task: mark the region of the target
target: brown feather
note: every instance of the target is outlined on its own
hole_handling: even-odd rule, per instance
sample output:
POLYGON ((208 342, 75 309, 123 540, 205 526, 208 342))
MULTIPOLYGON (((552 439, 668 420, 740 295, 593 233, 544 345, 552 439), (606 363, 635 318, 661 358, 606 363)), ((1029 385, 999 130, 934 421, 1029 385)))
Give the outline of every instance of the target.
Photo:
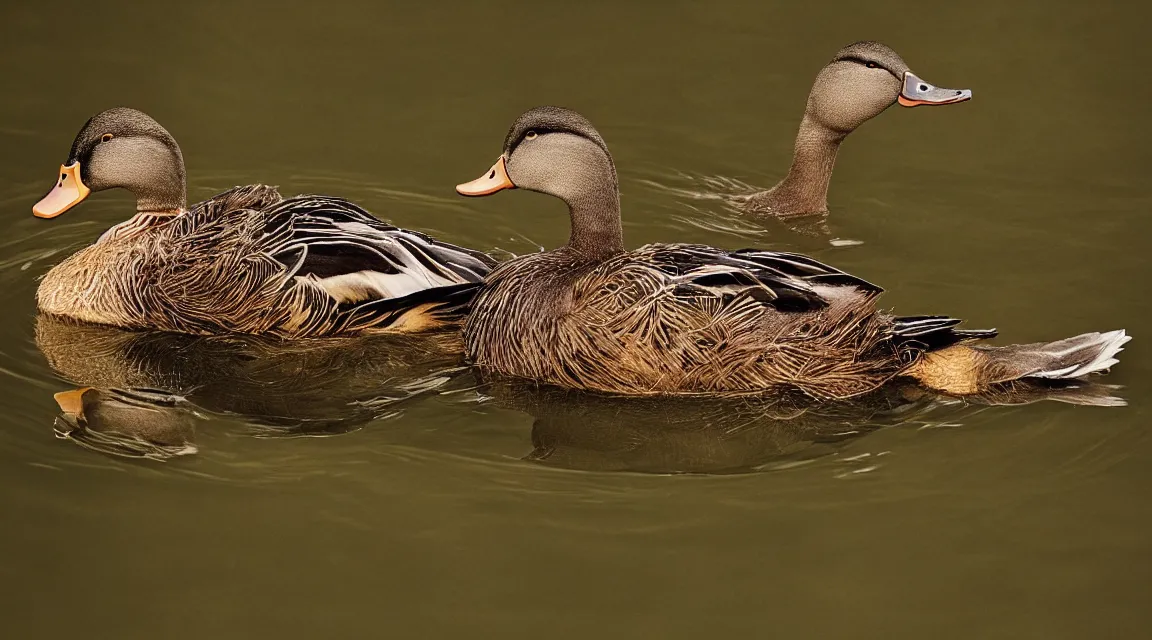
POLYGON ((597 263, 585 263, 564 249, 523 257, 500 266, 489 277, 465 326, 465 337, 475 364, 508 375, 579 389, 635 395, 759 394, 795 388, 816 398, 845 398, 872 391, 902 371, 900 352, 889 331, 891 320, 874 308, 875 293, 844 286, 823 310, 783 312, 748 292, 729 296, 700 292, 689 296, 677 290, 678 279, 652 264, 677 249, 677 245, 650 245, 597 263))
POLYGON ((458 322, 468 306, 460 301, 468 285, 478 281, 494 261, 480 253, 437 242, 428 237, 386 226, 373 232, 402 234, 472 259, 467 269, 435 263, 425 254, 400 267, 417 272, 433 284, 414 294, 394 297, 371 295, 366 291, 328 291, 333 282, 311 276, 296 276, 293 268, 276 257, 285 244, 280 228, 268 231, 273 216, 293 215, 291 207, 298 207, 304 216, 320 204, 331 205, 335 199, 301 197, 286 202, 273 187, 257 185, 230 190, 175 216, 140 215, 108 231, 98 242, 70 256, 44 276, 36 296, 42 312, 83 321, 135 329, 156 329, 196 334, 231 332, 278 335, 285 337, 319 336, 368 330, 411 331, 458 322), (427 292, 445 284, 446 298, 442 304, 427 292), (412 314, 403 302, 411 298, 412 314), (376 301, 396 304, 371 306, 376 301))

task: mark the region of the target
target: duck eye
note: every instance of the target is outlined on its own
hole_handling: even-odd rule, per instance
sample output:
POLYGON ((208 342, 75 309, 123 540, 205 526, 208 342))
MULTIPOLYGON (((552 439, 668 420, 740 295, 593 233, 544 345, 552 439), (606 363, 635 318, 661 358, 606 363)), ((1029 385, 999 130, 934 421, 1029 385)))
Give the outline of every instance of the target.
POLYGON ((875 69, 873 68, 877 68, 880 66, 876 63, 871 61, 869 61, 865 63, 865 67, 875 69))
POLYGON ((107 133, 101 136, 101 142, 107 142, 111 140, 114 136, 110 133, 107 133))
POLYGON ((526 140, 533 140, 537 137, 537 133, 533 130, 529 130, 529 131, 525 133, 524 138, 526 140))

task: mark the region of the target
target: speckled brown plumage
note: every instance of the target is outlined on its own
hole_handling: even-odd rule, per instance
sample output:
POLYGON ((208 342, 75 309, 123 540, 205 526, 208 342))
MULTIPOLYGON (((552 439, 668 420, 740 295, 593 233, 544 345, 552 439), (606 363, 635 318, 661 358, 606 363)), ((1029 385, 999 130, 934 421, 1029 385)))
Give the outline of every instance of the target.
POLYGON ((101 240, 71 256, 48 272, 37 291, 38 306, 44 312, 84 321, 130 328, 147 328, 200 334, 222 332, 265 333, 289 337, 330 335, 368 330, 418 331, 457 321, 466 309, 474 287, 494 262, 489 257, 385 224, 345 200, 320 196, 302 196, 285 200, 271 186, 255 185, 227 191, 179 215, 155 218, 140 226, 131 221, 108 232, 101 240), (324 265, 308 249, 329 246, 336 240, 376 249, 377 263, 391 265, 396 274, 414 264, 429 287, 438 287, 432 296, 427 289, 396 298, 373 298, 346 303, 332 296, 318 270, 346 261, 343 271, 356 272, 368 268, 361 254, 350 251, 325 257, 324 265))
POLYGON ((726 272, 725 277, 747 276, 749 284, 726 288, 698 285, 693 282, 708 277, 706 265, 678 272, 678 259, 701 249, 689 246, 651 245, 593 264, 561 251, 527 256, 499 267, 489 278, 464 331, 475 364, 507 374, 573 388, 636 395, 712 393, 762 393, 785 387, 799 388, 816 397, 846 397, 872 390, 899 372, 901 362, 896 347, 885 339, 888 321, 871 309, 873 294, 851 288, 826 307, 790 313, 774 312, 773 303, 779 301, 770 284, 756 281, 755 266, 726 272))
POLYGON ((542 107, 523 113, 512 126, 497 164, 479 179, 456 187, 461 194, 481 196, 512 187, 552 194, 568 203, 572 232, 568 244, 556 250, 516 258, 497 267, 486 279, 463 329, 466 347, 473 362, 488 372, 582 390, 641 396, 709 394, 746 395, 798 390, 816 399, 843 399, 871 392, 897 376, 909 376, 934 389, 964 395, 1021 378, 1067 379, 1101 371, 1115 363, 1115 355, 1129 338, 1122 331, 1084 335, 1053 343, 1007 347, 969 347, 966 343, 995 336, 995 330, 957 330, 960 320, 943 316, 888 316, 874 306, 881 288, 805 256, 752 249, 732 251, 700 245, 653 244, 629 252, 623 246, 615 167, 601 136, 583 116, 564 108, 542 107))

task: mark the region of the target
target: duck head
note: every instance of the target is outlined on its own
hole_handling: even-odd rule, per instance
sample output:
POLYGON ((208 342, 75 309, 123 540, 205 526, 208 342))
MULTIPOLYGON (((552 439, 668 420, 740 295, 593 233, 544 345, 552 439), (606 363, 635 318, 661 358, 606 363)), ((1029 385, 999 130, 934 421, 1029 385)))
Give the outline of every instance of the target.
POLYGON ((936 87, 913 73, 903 59, 892 49, 878 42, 865 41, 855 43, 841 49, 832 60, 819 72, 808 99, 805 116, 826 128, 845 135, 896 103, 906 107, 953 104, 971 99, 971 90, 936 87))
POLYGON ((43 218, 54 218, 80 203, 92 192, 114 188, 125 188, 137 197, 137 211, 170 213, 182 210, 186 207, 186 176, 181 152, 174 138, 150 116, 133 109, 121 107, 107 110, 92 117, 77 134, 66 162, 62 165, 54 188, 32 208, 34 215, 43 218))
POLYGON ((542 106, 527 111, 516 119, 505 138, 502 153, 494 165, 478 179, 456 186, 457 193, 467 196, 485 196, 507 189, 519 188, 547 194, 563 200, 569 207, 572 225, 572 235, 568 246, 583 253, 601 254, 623 250, 617 175, 611 155, 601 135, 583 115, 562 107, 542 106))
POLYGON ((585 117, 569 109, 552 106, 542 106, 528 110, 517 118, 506 135, 501 155, 488 172, 476 180, 456 186, 459 194, 467 196, 485 196, 504 189, 519 188, 550 194, 567 202, 578 199, 595 183, 607 183, 615 190, 617 180, 614 164, 603 138, 585 117))

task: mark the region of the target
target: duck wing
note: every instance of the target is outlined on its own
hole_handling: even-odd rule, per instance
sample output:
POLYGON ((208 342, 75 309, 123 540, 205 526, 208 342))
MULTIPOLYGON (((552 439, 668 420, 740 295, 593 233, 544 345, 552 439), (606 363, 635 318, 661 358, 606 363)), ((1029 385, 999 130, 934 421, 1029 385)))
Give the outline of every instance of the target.
POLYGON ((157 325, 194 333, 223 330, 296 336, 322 335, 367 329, 415 330, 457 320, 466 312, 477 287, 496 262, 490 256, 387 224, 346 199, 323 196, 300 196, 284 199, 271 187, 256 185, 232 189, 192 207, 187 215, 177 216, 166 229, 170 255, 156 268, 144 271, 149 286, 131 287, 142 309, 157 309, 157 325))
POLYGON ((996 329, 960 329, 954 328, 964 320, 943 316, 897 316, 892 319, 891 333, 896 344, 917 351, 931 351, 945 348, 958 343, 994 338, 998 333, 996 329))
POLYGON ((765 251, 756 249, 743 249, 731 252, 731 256, 756 263, 767 269, 771 269, 790 277, 799 279, 811 285, 819 284, 833 286, 854 287, 869 294, 879 294, 883 292, 882 288, 867 281, 803 255, 794 253, 765 251))
POLYGON ((340 198, 310 195, 282 200, 264 211, 263 229, 265 252, 283 265, 289 278, 306 279, 327 292, 343 305, 379 300, 393 300, 430 289, 480 282, 496 263, 488 254, 440 241, 421 233, 398 228, 376 218, 355 204, 340 198))
POLYGON ((635 255, 671 277, 675 295, 682 296, 750 297, 782 311, 816 311, 828 306, 827 287, 852 287, 871 297, 882 292, 881 288, 866 281, 802 255, 751 249, 728 251, 703 245, 649 245, 638 250, 635 255))

